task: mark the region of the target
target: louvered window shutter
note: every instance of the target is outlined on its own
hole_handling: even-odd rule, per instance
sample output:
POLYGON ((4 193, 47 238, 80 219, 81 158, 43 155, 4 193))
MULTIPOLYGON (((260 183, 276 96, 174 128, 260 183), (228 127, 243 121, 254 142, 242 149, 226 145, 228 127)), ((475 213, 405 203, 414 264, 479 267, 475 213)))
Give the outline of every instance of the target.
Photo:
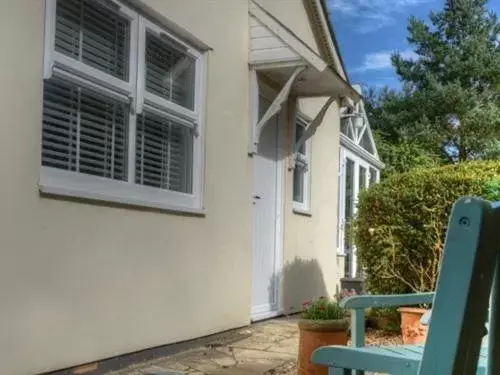
POLYGON ((194 106, 195 70, 195 60, 186 53, 186 49, 172 40, 147 32, 146 35, 146 90, 151 93, 159 96, 172 102, 188 109, 193 110, 194 106))
POLYGON ((192 193, 191 168, 193 135, 191 129, 178 124, 171 120, 148 113, 138 116, 136 135, 136 183, 149 186, 187 193, 192 193))
POLYGON ((55 50, 120 79, 127 81, 129 76, 128 68, 129 60, 130 22, 118 13, 106 6, 102 5, 95 1, 83 0, 58 0, 56 9, 55 50))
POLYGON ((42 165, 72 171, 120 180, 126 180, 126 171, 128 128, 128 105, 107 99, 72 84, 51 80, 44 83, 43 133, 42 142, 42 165))
POLYGON ((199 159, 199 103, 194 97, 200 54, 164 31, 131 8, 114 0, 56 0, 55 9, 52 2, 48 2, 46 45, 50 50, 45 53, 42 141, 42 163, 46 177, 43 186, 51 188, 54 180, 67 182, 69 196, 75 189, 79 193, 85 189, 99 197, 110 195, 119 200, 129 193, 141 202, 148 199, 163 204, 198 205, 197 198, 201 167, 194 165, 194 156, 199 159), (173 194, 155 191, 151 188, 163 189, 186 194, 173 194), (127 184, 112 182, 108 180, 127 181, 127 184))

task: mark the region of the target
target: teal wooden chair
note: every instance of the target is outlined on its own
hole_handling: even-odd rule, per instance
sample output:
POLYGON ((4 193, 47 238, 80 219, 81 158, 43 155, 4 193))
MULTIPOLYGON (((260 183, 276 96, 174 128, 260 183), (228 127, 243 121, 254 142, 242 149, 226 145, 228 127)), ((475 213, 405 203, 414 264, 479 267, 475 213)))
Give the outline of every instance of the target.
POLYGON ((327 346, 319 348, 313 353, 311 360, 315 363, 328 366, 330 375, 355 373, 360 374, 366 371, 389 374, 414 375, 439 375, 500 374, 500 336, 498 326, 500 310, 498 294, 500 287, 500 203, 493 203, 472 197, 463 197, 454 204, 450 217, 444 252, 436 292, 419 294, 387 296, 363 296, 351 297, 344 302, 345 307, 351 309, 353 347, 341 346, 327 346), (364 309, 368 307, 382 307, 424 304, 432 303, 432 312, 426 344, 421 346, 404 345, 400 346, 364 346, 364 309), (482 345, 487 320, 489 324, 487 345, 482 345))

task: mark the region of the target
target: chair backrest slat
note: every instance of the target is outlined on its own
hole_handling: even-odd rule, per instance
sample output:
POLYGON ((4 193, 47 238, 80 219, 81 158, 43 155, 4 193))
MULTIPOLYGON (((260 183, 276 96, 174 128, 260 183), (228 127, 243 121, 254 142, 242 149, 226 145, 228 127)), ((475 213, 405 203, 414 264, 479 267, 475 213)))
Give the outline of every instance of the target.
POLYGON ((449 222, 444 253, 433 308, 428 337, 424 351, 419 373, 423 375, 434 374, 445 375, 458 374, 456 375, 474 374, 476 370, 484 328, 487 318, 490 291, 492 285, 496 258, 495 233, 496 224, 495 211, 490 203, 479 198, 465 197, 458 200, 453 207, 449 222))
MULTIPOLYGON (((500 296, 500 255, 497 255, 496 262, 495 278, 492 289, 490 305, 490 310, 488 332, 488 374, 500 374, 500 296)), ((495 202, 491 204, 495 210, 495 216, 500 218, 500 202, 495 202)), ((500 241, 497 241, 497 248, 500 248, 500 241)))
MULTIPOLYGON (((492 289, 490 304, 488 334, 488 363, 487 367, 488 369, 487 374, 500 374, 500 307, 500 255, 497 254, 495 274, 495 278, 492 289)), ((500 247, 500 240, 497 246, 500 247)))

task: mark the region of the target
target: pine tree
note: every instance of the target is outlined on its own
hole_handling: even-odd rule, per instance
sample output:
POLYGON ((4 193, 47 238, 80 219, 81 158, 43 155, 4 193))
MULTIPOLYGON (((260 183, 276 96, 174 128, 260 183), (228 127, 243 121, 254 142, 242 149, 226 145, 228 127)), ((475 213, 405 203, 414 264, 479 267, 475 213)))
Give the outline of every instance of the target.
POLYGON ((432 153, 439 152, 453 162, 485 157, 490 154, 489 149, 500 137, 500 25, 495 14, 487 10, 487 0, 447 0, 444 9, 439 12, 430 14, 430 24, 415 18, 410 19, 408 29, 408 41, 415 51, 417 59, 406 59, 397 54, 392 57, 393 64, 404 85, 412 94, 405 96, 406 106, 414 109, 409 122, 405 124, 413 137, 432 153))
POLYGON ((447 0, 444 11, 430 14, 430 19, 432 27, 421 20, 411 17, 408 28, 409 35, 408 41, 414 47, 419 59, 415 61, 405 60, 397 55, 393 57, 393 61, 399 75, 406 82, 414 83, 416 87, 423 87, 427 84, 429 74, 442 83, 451 83, 458 80, 465 88, 474 84, 483 85, 498 85, 500 81, 500 62, 499 45, 500 25, 495 14, 487 10, 486 6, 487 0, 447 0))

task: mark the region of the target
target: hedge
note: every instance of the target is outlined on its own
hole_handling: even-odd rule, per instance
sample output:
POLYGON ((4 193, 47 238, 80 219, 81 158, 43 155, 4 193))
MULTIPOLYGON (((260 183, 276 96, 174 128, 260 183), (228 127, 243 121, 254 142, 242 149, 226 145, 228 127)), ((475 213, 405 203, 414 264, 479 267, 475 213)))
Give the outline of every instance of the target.
POLYGON ((500 200, 500 162, 471 162, 455 165, 415 170, 411 172, 393 175, 360 194, 357 217, 353 223, 353 239, 357 248, 359 262, 365 270, 366 287, 369 292, 375 294, 408 293, 414 292, 433 291, 436 285, 439 263, 443 249, 447 224, 452 205, 460 197, 466 195, 478 196, 493 200, 500 200))

